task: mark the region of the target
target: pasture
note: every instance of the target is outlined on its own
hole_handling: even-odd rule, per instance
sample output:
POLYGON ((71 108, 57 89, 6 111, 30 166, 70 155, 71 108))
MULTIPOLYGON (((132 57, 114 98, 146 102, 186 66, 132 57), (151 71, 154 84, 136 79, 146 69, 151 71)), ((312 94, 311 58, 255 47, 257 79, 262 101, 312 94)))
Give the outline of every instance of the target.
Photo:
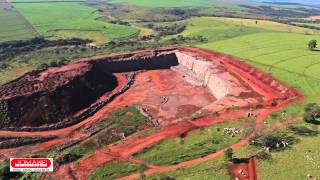
POLYGON ((203 163, 198 164, 179 168, 166 172, 156 174, 148 175, 147 178, 148 180, 161 179, 165 179, 165 177, 173 177, 177 179, 197 180, 202 179, 226 180, 231 178, 227 168, 227 163, 225 157, 219 157, 219 158, 212 160, 207 161, 203 163))
POLYGON ((91 180, 106 179, 104 180, 114 179, 125 176, 138 171, 139 170, 141 165, 132 163, 124 162, 113 162, 109 164, 108 164, 105 166, 97 169, 90 175, 88 179, 91 180))
POLYGON ((246 119, 237 119, 203 129, 197 130, 192 131, 185 136, 187 137, 178 137, 164 140, 156 145, 139 153, 134 155, 135 158, 142 160, 146 162, 158 165, 171 165, 190 160, 202 157, 215 152, 219 150, 223 149, 234 143, 238 141, 250 133, 251 126, 253 126, 253 121, 246 119), (236 128, 242 132, 240 134, 233 136, 229 134, 225 134, 224 128, 236 128))
POLYGON ((100 15, 95 8, 82 4, 76 2, 54 3, 14 3, 15 6, 26 18, 36 29, 40 34, 46 37, 53 38, 70 38, 74 37, 91 39, 97 43, 104 43, 110 40, 117 38, 121 38, 131 36, 137 33, 139 31, 132 27, 113 24, 103 22, 95 19, 100 18, 100 15))
POLYGON ((206 7, 223 8, 227 8, 238 11, 245 9, 232 2, 228 2, 228 0, 186 0, 182 1, 172 0, 163 0, 159 1, 151 0, 110 0, 110 2, 114 3, 127 4, 144 7, 155 8, 167 8, 196 7, 203 7, 208 8, 206 7))
POLYGON ((0 3, 0 42, 10 41, 17 40, 21 40, 30 39, 36 36, 37 36, 37 32, 33 29, 32 25, 18 12, 10 4, 5 1, 1 0, 0 3))
POLYGON ((299 89, 305 96, 305 102, 319 101, 320 85, 319 72, 318 70, 320 62, 320 55, 319 51, 310 51, 307 47, 307 43, 312 39, 320 39, 320 36, 316 35, 307 35, 291 33, 266 32, 264 33, 259 33, 238 37, 232 39, 200 45, 200 47, 214 50, 239 57, 245 60, 250 64, 255 65, 264 70, 271 73, 276 77, 290 86, 299 89))
POLYGON ((147 0, 111 0, 112 3, 127 3, 132 5, 150 7, 178 7, 201 6, 212 6, 215 4, 207 0, 186 0, 182 1, 170 0, 163 0, 159 1, 147 0))

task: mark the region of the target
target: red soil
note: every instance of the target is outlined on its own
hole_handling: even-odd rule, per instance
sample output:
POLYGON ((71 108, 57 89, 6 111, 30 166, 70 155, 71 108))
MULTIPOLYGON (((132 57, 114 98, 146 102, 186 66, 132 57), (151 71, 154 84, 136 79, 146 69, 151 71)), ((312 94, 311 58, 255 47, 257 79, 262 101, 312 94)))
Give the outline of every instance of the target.
MULTIPOLYGON (((101 56, 93 58, 87 58, 80 62, 102 61, 101 58, 127 58, 133 56, 139 56, 163 53, 167 51, 179 51, 197 58, 201 57, 204 61, 213 62, 218 66, 222 67, 218 70, 228 72, 220 76, 231 81, 232 90, 232 94, 217 100, 208 92, 208 90, 198 86, 194 86, 186 82, 178 71, 166 70, 155 70, 144 72, 138 74, 135 83, 126 93, 119 96, 100 110, 93 116, 75 125, 60 130, 37 132, 22 132, 0 131, 0 136, 39 136, 58 135, 58 139, 42 143, 36 146, 32 146, 2 150, 0 152, 7 157, 11 157, 14 155, 22 156, 29 153, 47 149, 53 146, 60 145, 69 140, 80 140, 88 136, 80 131, 81 129, 103 117, 107 116, 110 111, 120 106, 133 105, 144 107, 149 109, 149 113, 157 119, 163 120, 162 127, 152 135, 147 135, 140 137, 129 137, 121 142, 107 147, 104 149, 84 158, 78 163, 73 163, 60 167, 51 175, 55 179, 85 179, 93 170, 114 160, 142 162, 137 160, 133 160, 131 155, 153 145, 162 140, 167 138, 179 136, 195 129, 209 126, 238 117, 246 116, 249 107, 260 105, 262 107, 254 114, 259 114, 256 123, 256 129, 251 135, 231 146, 233 148, 239 148, 248 143, 249 139, 257 132, 267 116, 272 112, 281 109, 287 104, 292 102, 298 97, 302 97, 294 90, 288 88, 271 76, 260 71, 232 57, 222 54, 195 48, 177 47, 152 50, 146 50, 107 56, 101 56), (191 121, 190 115, 199 110, 199 109, 211 112, 219 111, 221 115, 211 118, 201 118, 191 121), (233 105, 238 106, 240 110, 232 110, 233 105), (21 153, 22 148, 27 151, 21 153), (242 92, 246 92, 245 96, 242 92)), ((175 165, 162 167, 153 166, 144 173, 149 174, 172 170, 177 168, 194 164, 213 159, 224 154, 224 149, 215 153, 202 158, 180 163, 175 165)), ((139 174, 133 174, 121 179, 130 179, 139 177, 139 174)), ((125 81, 122 75, 122 80, 117 76, 120 83, 125 81)), ((47 178, 45 174, 42 179, 47 178)))
POLYGON ((169 70, 154 70, 140 73, 136 77, 135 82, 127 92, 123 95, 112 102, 112 106, 117 106, 132 105, 147 108, 151 116, 158 120, 159 122, 176 120, 178 118, 188 116, 195 112, 201 108, 206 106, 215 101, 215 97, 210 94, 207 89, 200 87, 196 87, 184 81, 181 74, 175 71, 169 70))
POLYGON ((131 155, 151 146, 162 140, 173 137, 175 137, 188 132, 192 130, 210 126, 219 123, 233 119, 239 117, 245 117, 246 115, 245 111, 238 111, 224 114, 213 118, 205 118, 199 119, 192 121, 187 121, 172 125, 164 127, 159 130, 153 134, 149 136, 141 137, 130 137, 124 141, 114 145, 109 146, 104 149, 100 151, 96 151, 94 154, 82 159, 79 163, 65 166, 59 168, 54 174, 54 178, 57 179, 64 177, 66 178, 66 174, 60 172, 66 172, 66 169, 73 174, 71 175, 79 179, 85 179, 90 173, 92 171, 100 166, 112 161, 115 160, 131 159, 131 155))
POLYGON ((232 164, 230 167, 230 171, 234 179, 243 180, 258 180, 258 178, 256 168, 256 159, 254 156, 253 158, 249 158, 251 159, 246 163, 232 164))

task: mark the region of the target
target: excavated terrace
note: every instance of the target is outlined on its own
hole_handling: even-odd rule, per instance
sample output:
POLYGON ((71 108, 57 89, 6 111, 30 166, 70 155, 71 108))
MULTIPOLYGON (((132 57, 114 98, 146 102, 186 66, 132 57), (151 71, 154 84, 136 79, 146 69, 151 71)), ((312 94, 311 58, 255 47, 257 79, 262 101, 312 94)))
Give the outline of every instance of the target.
POLYGON ((249 108, 274 105, 279 101, 297 96, 295 91, 286 87, 272 77, 238 60, 228 56, 195 48, 183 47, 170 47, 168 48, 154 49, 82 59, 76 62, 60 67, 53 67, 46 70, 29 72, 21 77, 0 87, 0 115, 2 119, 0 123, 0 128, 17 131, 32 131, 64 128, 78 123, 91 116, 104 106, 112 101, 114 106, 136 105, 160 124, 164 124, 183 119, 197 112, 213 112, 218 113, 235 108, 249 108))

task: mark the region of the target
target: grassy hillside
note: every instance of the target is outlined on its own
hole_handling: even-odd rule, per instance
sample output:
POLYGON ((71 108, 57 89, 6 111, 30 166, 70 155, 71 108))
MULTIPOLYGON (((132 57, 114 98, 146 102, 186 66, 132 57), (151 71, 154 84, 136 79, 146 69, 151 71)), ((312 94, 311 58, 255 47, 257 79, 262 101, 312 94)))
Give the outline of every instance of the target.
POLYGON ((56 37, 69 38, 73 37, 86 38, 91 39, 99 43, 102 43, 112 39, 117 38, 126 37, 137 33, 137 29, 131 27, 107 23, 100 21, 96 20, 99 16, 95 8, 74 2, 68 3, 14 3, 17 9, 30 21, 40 34, 49 37, 56 37))
MULTIPOLYGON (((219 18, 207 17, 202 17, 198 18, 192 18, 184 21, 182 22, 187 24, 187 29, 178 35, 189 36, 196 36, 200 35, 206 37, 210 43, 211 42, 227 39, 249 34, 260 32, 262 31, 260 30, 261 29, 242 26, 235 24, 236 25, 231 24, 227 24, 223 21, 218 21, 219 18)), ((168 39, 177 36, 175 35, 173 36, 169 36, 164 39, 168 39)))
POLYGON ((185 138, 179 137, 164 140, 156 145, 149 149, 145 149, 143 152, 137 153, 134 157, 143 161, 157 165, 171 165, 190 160, 202 157, 215 152, 219 150, 223 149, 245 137, 249 132, 245 132, 253 126, 253 121, 246 119, 237 119, 235 120, 226 122, 210 127, 198 130, 191 131, 185 138), (239 129, 242 133, 234 137, 230 135, 224 133, 223 129, 231 127, 239 129))
POLYGON ((320 85, 319 73, 320 55, 320 51, 309 51, 307 47, 308 41, 312 39, 320 39, 320 36, 316 35, 312 36, 308 35, 288 33, 271 33, 267 32, 265 33, 259 33, 251 35, 248 35, 214 43, 211 43, 200 45, 200 47, 219 51, 224 53, 233 55, 247 60, 248 63, 255 65, 270 73, 292 87, 298 88, 305 96, 307 101, 319 101, 320 85))

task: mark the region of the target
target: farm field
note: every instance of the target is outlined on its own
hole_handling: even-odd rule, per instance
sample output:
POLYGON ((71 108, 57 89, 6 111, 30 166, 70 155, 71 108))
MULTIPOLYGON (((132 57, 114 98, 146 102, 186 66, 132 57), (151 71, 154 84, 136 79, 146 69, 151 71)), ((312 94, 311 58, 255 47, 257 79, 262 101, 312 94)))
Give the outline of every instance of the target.
POLYGON ((302 25, 307 25, 307 26, 320 28, 320 23, 295 23, 293 24, 302 25))
MULTIPOLYGON (((261 32, 261 30, 257 28, 247 27, 241 26, 236 24, 232 24, 228 25, 223 21, 219 21, 215 20, 218 18, 208 17, 195 17, 197 18, 192 18, 179 22, 187 24, 186 30, 179 34, 185 36, 192 37, 200 35, 206 37, 208 40, 208 42, 211 42, 223 40, 243 35, 261 32)), ((173 36, 168 36, 162 39, 165 40, 178 36, 176 35, 171 35, 173 36)))
MULTIPOLYGON (((219 41, 234 38, 238 36, 248 35, 250 34, 262 32, 269 32, 273 31, 280 32, 289 32, 303 34, 319 34, 318 31, 300 27, 289 25, 279 23, 270 21, 262 20, 247 19, 233 18, 206 17, 196 17, 192 18, 179 22, 187 24, 186 30, 179 34, 185 36, 196 36, 201 35, 207 38, 208 42, 219 41)), ((175 37, 178 35, 175 35, 164 38, 165 40, 169 38, 175 37)))
POLYGON ((125 3, 138 6, 153 7, 209 7, 207 6, 216 7, 231 7, 237 9, 241 9, 238 6, 227 2, 228 1, 221 1, 215 0, 211 1, 205 0, 186 0, 182 1, 168 0, 155 1, 149 0, 111 0, 112 3, 125 3))
POLYGON ((1 0, 0 3, 0 25, 1 23, 0 30, 0 42, 10 41, 17 40, 21 40, 30 39, 36 36, 37 36, 37 32, 33 29, 32 25, 20 14, 16 10, 15 8, 11 7, 11 5, 5 1, 1 0))
POLYGON ((112 24, 96 20, 94 20, 100 16, 97 12, 95 8, 91 7, 75 2, 70 2, 66 3, 14 3, 14 5, 26 18, 36 29, 40 34, 46 37, 53 38, 71 38, 75 37, 82 38, 88 38, 98 43, 104 43, 113 39, 117 38, 121 38, 131 36, 137 33, 139 31, 137 29, 127 26, 112 24))
POLYGON ((320 38, 318 35, 308 35, 289 33, 283 33, 267 32, 265 33, 260 33, 238 37, 233 39, 200 45, 200 47, 214 50, 239 57, 246 60, 251 64, 256 65, 266 71, 271 73, 287 84, 300 90, 305 96, 307 102, 320 100, 317 94, 320 92, 319 71, 316 70, 320 62, 319 59, 320 55, 318 51, 309 51, 306 45, 309 40, 320 38))

